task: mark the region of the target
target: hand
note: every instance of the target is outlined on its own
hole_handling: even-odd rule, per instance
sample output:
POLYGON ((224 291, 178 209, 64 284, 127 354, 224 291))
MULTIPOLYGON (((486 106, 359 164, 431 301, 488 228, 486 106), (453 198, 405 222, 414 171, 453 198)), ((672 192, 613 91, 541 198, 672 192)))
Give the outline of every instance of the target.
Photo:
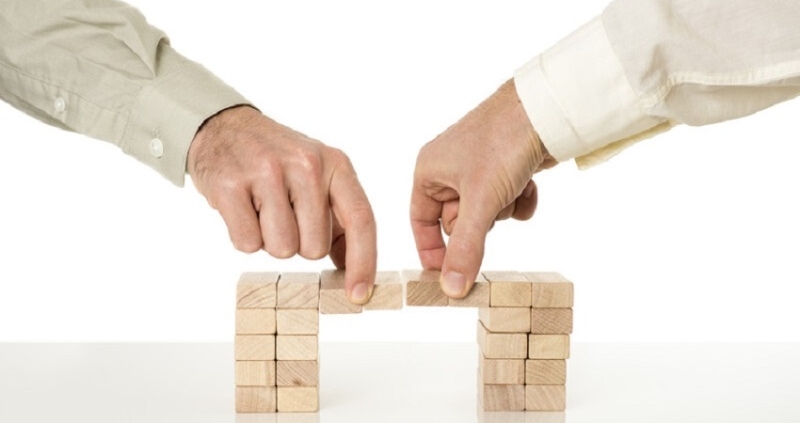
POLYGON ((459 298, 466 296, 474 283, 483 258, 486 235, 496 221, 512 217, 519 220, 527 220, 533 215, 537 201, 537 189, 530 177, 540 169, 554 166, 556 162, 547 152, 530 123, 511 80, 504 84, 492 95, 458 122, 421 149, 416 164, 410 210, 411 223, 420 259, 424 269, 442 269, 441 289, 450 297, 459 298), (449 237, 448 245, 443 240, 442 229, 449 237))
POLYGON ((262 249, 277 258, 288 258, 296 254, 309 259, 319 259, 329 254, 337 268, 346 268, 346 292, 352 303, 366 303, 371 296, 376 270, 376 228, 372 209, 347 156, 343 153, 271 120, 253 108, 242 106, 222 111, 208 120, 195 136, 188 153, 188 170, 197 189, 221 215, 227 226, 231 240, 238 250, 251 253, 262 249))

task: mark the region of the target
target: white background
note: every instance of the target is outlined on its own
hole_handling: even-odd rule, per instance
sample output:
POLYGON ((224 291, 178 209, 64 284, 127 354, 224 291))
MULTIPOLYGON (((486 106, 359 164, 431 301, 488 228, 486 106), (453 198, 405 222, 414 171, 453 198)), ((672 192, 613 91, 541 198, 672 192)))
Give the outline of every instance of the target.
MULTIPOLYGON (((483 269, 557 270, 576 282, 575 341, 800 341, 797 266, 800 205, 796 201, 798 142, 796 123, 800 101, 779 105, 749 118, 702 128, 681 127, 630 149, 607 164, 582 173, 570 162, 537 176, 541 205, 533 221, 498 224, 489 237, 483 269)), ((393 2, 341 1, 276 1, 174 2, 133 0, 153 24, 167 31, 177 49, 211 69, 275 119, 349 153, 377 213, 381 270, 419 267, 406 216, 416 151, 495 90, 520 65, 602 11, 605 0, 463 2, 446 0, 393 2)), ((2 103, 0 109, 0 341, 230 341, 233 333, 234 286, 239 273, 252 270, 315 271, 330 267, 329 261, 276 260, 262 253, 249 256, 232 250, 222 221, 190 184, 180 190, 112 145, 45 126, 2 103)), ((408 308, 400 312, 371 312, 356 316, 323 316, 322 340, 474 341, 475 310, 425 310, 408 308)))

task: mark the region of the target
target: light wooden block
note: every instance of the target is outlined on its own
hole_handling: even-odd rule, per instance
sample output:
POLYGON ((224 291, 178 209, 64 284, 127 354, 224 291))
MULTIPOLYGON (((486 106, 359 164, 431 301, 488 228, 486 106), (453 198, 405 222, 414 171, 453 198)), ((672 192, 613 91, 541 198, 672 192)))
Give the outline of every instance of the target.
POLYGON ((369 302, 363 305, 363 309, 368 310, 395 310, 402 309, 403 305, 403 283, 399 272, 387 272, 378 272, 376 276, 374 290, 369 302))
POLYGON ((532 282, 532 307, 537 308, 572 308, 574 300, 574 284, 558 273, 552 272, 524 272, 525 277, 532 282))
POLYGON ((318 387, 284 387, 282 386, 277 388, 277 408, 279 412, 316 412, 319 408, 319 391, 318 387))
POLYGON ((276 339, 276 357, 278 361, 289 360, 303 361, 306 360, 318 360, 318 337, 305 335, 278 335, 276 339))
POLYGON ((566 360, 529 360, 525 361, 525 384, 530 385, 564 385, 566 382, 566 377, 567 369, 566 360))
POLYGON ((569 358, 570 352, 570 335, 553 335, 531 334, 529 335, 528 351, 530 359, 565 359, 569 358))
POLYGON ((319 312, 323 314, 348 314, 361 313, 363 306, 361 305, 352 303, 348 298, 345 291, 345 270, 326 270, 321 273, 319 308, 319 312))
POLYGON ((478 320, 478 332, 477 337, 479 346, 481 351, 486 358, 495 359, 521 359, 528 358, 528 335, 523 333, 516 333, 512 334, 504 333, 493 333, 487 330, 482 323, 478 320))
POLYGON ((528 411, 563 411, 566 407, 566 389, 565 385, 527 385, 525 388, 525 409, 528 411))
POLYGON ((235 366, 235 382, 237 386, 276 386, 276 365, 275 361, 236 361, 235 366))
POLYGON ((277 387, 236 387, 235 395, 236 409, 236 413, 269 413, 277 411, 277 387))
POLYGON ((439 282, 440 272, 431 270, 406 270, 402 272, 402 276, 406 290, 406 305, 411 306, 447 306, 449 303, 449 299, 441 289, 439 282))
POLYGON ((272 308, 276 307, 277 283, 278 285, 279 274, 275 272, 248 272, 242 274, 237 285, 237 308, 272 308))
POLYGON ((521 272, 503 271, 487 271, 482 274, 490 284, 490 307, 531 307, 532 301, 532 290, 531 283, 521 272))
POLYGON ((304 308, 313 309, 317 309, 319 305, 320 276, 318 273, 302 272, 281 273, 277 288, 277 308, 282 309, 300 309, 304 308))
POLYGON ((490 286, 487 280, 479 273, 476 278, 475 283, 466 297, 461 299, 448 298, 449 306, 460 307, 489 307, 490 303, 490 286))
MULTIPOLYGON (((479 401, 478 407, 477 418, 477 423, 530 423, 526 421, 526 413, 517 411, 512 411, 506 412, 496 411, 486 412, 482 409, 482 405, 479 401)), ((238 423, 251 423, 249 422, 235 422, 238 423)))
POLYGON ((571 334, 573 330, 573 310, 570 308, 532 308, 531 313, 530 332, 536 334, 571 334))
POLYGON ((497 385, 479 384, 478 389, 478 399, 484 411, 524 411, 526 398, 525 385, 497 385))
POLYGON ((479 309, 479 319, 490 332, 497 333, 529 333, 531 330, 531 309, 526 307, 483 307, 479 309))
POLYGON ((276 345, 274 335, 235 335, 235 360, 240 361, 267 361, 275 359, 276 345))
POLYGON ((273 308, 266 308, 264 309, 237 309, 235 318, 236 328, 236 334, 276 334, 276 310, 273 308))
POLYGON ((506 385, 521 385, 525 384, 525 360, 519 359, 489 359, 482 355, 479 358, 479 379, 483 384, 506 385))
POLYGON ((284 361, 277 361, 276 378, 276 382, 277 386, 319 386, 319 362, 315 360, 297 361, 284 361))
POLYGON ((319 312, 314 309, 279 309, 276 314, 277 320, 277 335, 317 335, 319 332, 319 312))

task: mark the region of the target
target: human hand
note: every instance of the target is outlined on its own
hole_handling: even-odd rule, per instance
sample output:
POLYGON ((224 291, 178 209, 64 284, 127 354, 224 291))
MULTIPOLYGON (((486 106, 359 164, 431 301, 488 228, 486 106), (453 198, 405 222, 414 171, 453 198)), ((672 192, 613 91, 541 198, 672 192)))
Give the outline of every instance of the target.
POLYGON ((211 207, 219 211, 228 228, 231 241, 238 250, 251 253, 262 249, 276 258, 289 258, 296 254, 309 259, 319 259, 329 254, 337 268, 346 268, 345 282, 347 295, 352 302, 362 304, 368 301, 372 292, 376 270, 376 227, 372 209, 347 156, 342 152, 321 143, 276 122, 250 107, 242 106, 225 110, 210 118, 197 133, 189 149, 187 168, 198 191, 205 196, 211 207))
POLYGON ((410 210, 411 223, 420 260, 425 269, 441 269, 443 290, 449 297, 462 298, 468 294, 475 280, 483 258, 486 235, 496 221, 512 217, 519 220, 526 220, 533 216, 537 202, 537 189, 531 177, 538 170, 554 166, 556 162, 547 152, 533 128, 517 95, 513 79, 504 84, 492 95, 458 122, 421 149, 416 164, 410 210), (450 237, 446 246, 442 230, 450 237))

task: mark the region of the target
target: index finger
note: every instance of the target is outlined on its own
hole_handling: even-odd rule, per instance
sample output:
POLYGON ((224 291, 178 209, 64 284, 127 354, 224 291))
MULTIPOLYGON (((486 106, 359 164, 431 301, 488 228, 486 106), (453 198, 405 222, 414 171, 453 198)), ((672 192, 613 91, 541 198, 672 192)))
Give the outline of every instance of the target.
POLYGON ((440 220, 443 204, 424 193, 422 188, 415 184, 412 191, 410 211, 411 226, 420 260, 424 269, 441 269, 445 257, 446 247, 442 233, 440 220))

